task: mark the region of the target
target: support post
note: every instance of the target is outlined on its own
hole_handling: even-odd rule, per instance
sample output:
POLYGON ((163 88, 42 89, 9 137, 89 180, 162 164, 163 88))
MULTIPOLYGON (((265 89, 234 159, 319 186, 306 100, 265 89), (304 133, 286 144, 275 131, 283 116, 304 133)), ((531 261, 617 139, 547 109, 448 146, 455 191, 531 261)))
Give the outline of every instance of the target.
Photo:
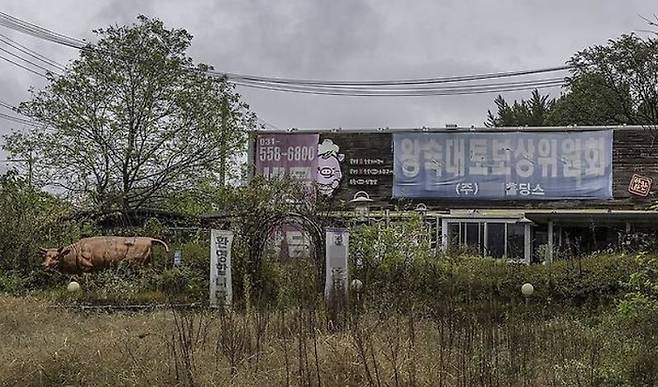
POLYGON ((553 262, 553 256, 554 248, 553 244, 554 238, 554 225, 552 220, 548 220, 548 240, 547 247, 548 251, 547 252, 546 257, 544 257, 546 263, 550 263, 549 264, 553 262))
POLYGON ((448 249, 448 219, 446 218, 442 218, 441 221, 441 242, 442 250, 445 254, 446 253, 448 249))
POLYGON ((435 255, 438 255, 439 249, 440 251, 441 239, 441 226, 440 222, 441 220, 440 216, 436 215, 435 218, 435 228, 436 226, 435 233, 435 255))
POLYGON ((526 223, 525 225, 524 223, 524 263, 528 265, 531 263, 532 244, 531 233, 531 225, 530 223, 526 223))
POLYGON ((504 259, 508 259, 508 223, 504 223, 504 252, 503 257, 504 259))
POLYGON ((255 169, 255 158, 257 135, 253 132, 248 133, 247 164, 247 178, 246 176, 247 184, 251 182, 256 172, 255 169))
POLYGON ((488 224, 486 221, 484 224, 483 233, 484 231, 483 242, 483 256, 489 256, 488 239, 488 224))

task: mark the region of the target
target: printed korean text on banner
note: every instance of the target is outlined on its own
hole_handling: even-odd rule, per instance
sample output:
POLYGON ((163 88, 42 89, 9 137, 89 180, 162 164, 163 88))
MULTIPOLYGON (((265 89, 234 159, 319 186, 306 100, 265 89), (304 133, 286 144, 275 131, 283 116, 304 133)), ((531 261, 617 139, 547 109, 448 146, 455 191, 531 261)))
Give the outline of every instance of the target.
POLYGON ((393 198, 438 198, 524 200, 570 199, 607 199, 612 197, 612 130, 601 131, 561 132, 514 132, 394 133, 394 173, 393 198))
POLYGON ((317 155, 319 136, 318 134, 296 134, 274 133, 272 134, 259 134, 256 140, 256 153, 255 157, 256 173, 263 176, 268 179, 279 177, 292 177, 310 186, 316 180, 318 165, 317 155))
POLYGON ((332 294, 332 290, 338 285, 343 289, 345 295, 348 289, 348 259, 349 233, 346 228, 326 228, 326 265, 325 288, 325 296, 328 300, 332 294))
POLYGON ((232 287, 231 264, 231 247, 233 239, 233 234, 231 231, 219 230, 211 230, 210 251, 210 306, 227 306, 232 304, 232 287))

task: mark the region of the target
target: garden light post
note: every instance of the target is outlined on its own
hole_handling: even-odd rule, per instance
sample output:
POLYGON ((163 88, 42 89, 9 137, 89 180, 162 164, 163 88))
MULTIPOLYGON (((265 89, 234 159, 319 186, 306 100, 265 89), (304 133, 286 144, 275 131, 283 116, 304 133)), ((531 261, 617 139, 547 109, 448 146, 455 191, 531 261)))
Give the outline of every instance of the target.
POLYGON ((357 300, 356 301, 356 306, 354 310, 356 311, 357 317, 360 312, 362 308, 362 303, 361 294, 363 286, 363 282, 361 280, 354 278, 350 283, 350 291, 354 294, 353 299, 357 300))
POLYGON ((524 283, 521 288, 522 295, 525 297, 525 303, 527 307, 529 300, 530 296, 534 293, 534 287, 532 284, 528 283, 524 283))
POLYGON ((354 194, 353 199, 350 200, 350 204, 354 205, 354 211, 356 215, 358 220, 362 221, 366 221, 368 218, 369 210, 369 206, 373 201, 369 196, 367 192, 363 191, 359 191, 354 194))
POLYGON ((428 208, 424 203, 420 203, 415 207, 415 211, 424 219, 428 211, 428 208))

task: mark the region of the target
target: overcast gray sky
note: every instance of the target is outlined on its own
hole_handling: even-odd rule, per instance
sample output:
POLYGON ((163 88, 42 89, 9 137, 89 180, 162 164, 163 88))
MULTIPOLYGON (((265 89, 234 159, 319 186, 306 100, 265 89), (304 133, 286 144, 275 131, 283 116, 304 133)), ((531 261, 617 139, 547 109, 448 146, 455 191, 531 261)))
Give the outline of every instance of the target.
MULTIPOLYGON (((539 68, 560 65, 576 51, 589 45, 605 43, 607 39, 647 27, 640 17, 658 13, 658 2, 654 0, 521 0, 472 1, 456 0, 413 1, 355 0, 222 1, 200 0, 174 1, 2 0, 1 11, 67 35, 94 40, 92 29, 113 24, 132 23, 139 14, 162 19, 168 27, 186 28, 194 37, 189 54, 196 60, 214 65, 217 70, 271 76, 328 79, 385 79, 444 76, 539 68)), ((492 108, 494 95, 375 98, 302 95, 242 89, 242 95, 259 117, 280 128, 326 128, 443 126, 449 123, 481 126, 487 110, 492 108)), ((28 98, 28 87, 43 87, 43 80, 2 60, 0 64, 0 98, 14 104, 28 98)), ((0 27, 0 32, 62 63, 78 55, 78 51, 49 43, 0 27)), ((17 125, 0 119, 0 133, 17 125)), ((530 92, 504 94, 511 99, 525 96, 530 92)), ((559 94, 559 89, 550 89, 553 95, 559 94)))

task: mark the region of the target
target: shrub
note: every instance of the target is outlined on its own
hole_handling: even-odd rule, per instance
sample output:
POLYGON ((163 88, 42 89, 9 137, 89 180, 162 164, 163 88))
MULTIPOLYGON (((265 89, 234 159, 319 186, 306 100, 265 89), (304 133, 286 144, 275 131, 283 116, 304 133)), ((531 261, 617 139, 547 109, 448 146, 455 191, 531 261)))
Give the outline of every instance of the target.
POLYGON ((525 302, 520 290, 522 283, 529 282, 535 286, 534 302, 545 304, 557 303, 596 306, 608 304, 622 291, 622 282, 626 281, 637 265, 632 256, 624 254, 612 255, 594 255, 590 257, 559 261, 549 265, 533 265, 529 266, 481 257, 475 257, 453 252, 449 255, 435 255, 428 242, 429 238, 423 223, 417 218, 388 227, 365 225, 352 228, 350 238, 351 272, 353 277, 361 279, 365 285, 365 296, 371 304, 404 307, 419 303, 435 309, 445 308, 447 304, 482 306, 496 304, 511 306, 525 302))
POLYGON ((658 357, 656 357, 656 348, 658 348, 658 328, 655 323, 658 319, 658 260, 656 256, 652 256, 640 252, 635 258, 637 268, 623 284, 626 292, 617 305, 617 313, 615 321, 616 327, 624 335, 624 345, 621 349, 624 356, 622 364, 629 379, 633 385, 655 385, 658 381, 658 357))
POLYGON ((619 314, 627 320, 643 322, 652 320, 658 316, 658 258, 654 256, 649 256, 644 253, 641 253, 636 256, 636 261, 638 265, 638 270, 631 274, 624 285, 627 292, 619 304, 618 309, 619 314))
POLYGON ((0 177, 0 271, 17 271, 28 272, 38 261, 38 248, 48 240, 60 240, 68 231, 68 224, 56 222, 59 217, 66 212, 66 206, 54 196, 31 187, 26 181, 12 172, 0 177))
POLYGON ((16 294, 20 293, 26 289, 28 284, 27 278, 15 272, 8 272, 0 275, 0 293, 16 294))
POLYGON ((193 270, 189 267, 183 266, 166 270, 157 276, 157 289, 161 291, 173 300, 190 299, 196 301, 206 300, 208 289, 208 277, 203 277, 200 273, 193 270))

